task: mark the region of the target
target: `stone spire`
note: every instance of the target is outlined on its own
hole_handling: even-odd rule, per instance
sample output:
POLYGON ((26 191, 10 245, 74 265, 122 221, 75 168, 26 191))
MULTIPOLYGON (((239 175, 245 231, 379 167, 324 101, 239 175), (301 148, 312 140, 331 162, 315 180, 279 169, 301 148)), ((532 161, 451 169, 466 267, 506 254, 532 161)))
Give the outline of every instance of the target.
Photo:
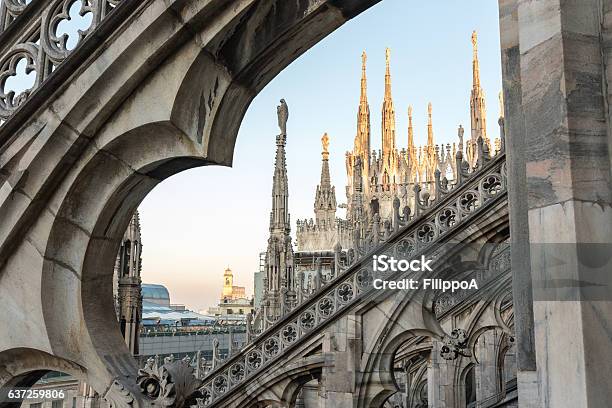
POLYGON ((481 86, 480 77, 480 71, 478 55, 478 43, 476 30, 472 33, 473 56, 473 85, 471 93, 470 105, 471 113, 471 142, 476 143, 479 137, 483 137, 483 141, 487 142, 488 140, 486 128, 486 109, 484 92, 481 86))
POLYGON ((428 105, 427 139, 427 144, 423 150, 423 155, 420 162, 422 179, 421 181, 432 182, 434 178, 434 173, 437 166, 436 148, 434 138, 432 112, 432 104, 431 101, 428 105))
POLYGON ((286 157, 285 148, 287 135, 281 127, 281 134, 277 135, 276 140, 276 150, 274 174, 273 179, 272 200, 272 209, 270 219, 270 234, 274 233, 289 234, 290 230, 290 216, 288 210, 288 181, 286 165, 286 157))
POLYGON ((407 150, 409 154, 412 154, 415 149, 413 127, 413 118, 412 113, 413 115, 413 110, 412 105, 409 105, 408 110, 408 141, 407 150))
POLYGON ((122 334, 130 352, 134 355, 139 354, 139 328, 142 315, 141 286, 141 255, 142 249, 140 223, 138 211, 136 211, 132 217, 122 240, 115 266, 115 282, 117 286, 116 297, 116 304, 119 323, 122 334))
POLYGON ((330 226, 334 224, 337 205, 335 193, 335 188, 331 185, 331 181, 329 167, 329 137, 326 132, 321 139, 322 145, 322 161, 321 178, 319 186, 317 186, 314 209, 316 218, 316 224, 330 226))
POLYGON ((417 179, 418 171, 418 159, 417 148, 414 142, 413 117, 413 109, 412 105, 409 105, 408 110, 408 135, 407 156, 408 176, 409 182, 413 182, 417 179))
POLYGON ((432 109, 432 104, 433 103, 429 102, 428 107, 428 118, 427 131, 428 133, 427 146, 434 146, 434 135, 433 130, 432 109))
MULTIPOLYGON (((357 133, 355 139, 353 157, 361 157, 362 169, 362 173, 366 179, 362 180, 366 183, 369 172, 371 141, 371 134, 370 115, 369 104, 367 98, 367 83, 366 70, 367 56, 364 50, 362 54, 362 59, 360 93, 360 99, 357 117, 357 133)), ((350 172, 353 169, 354 163, 350 163, 349 166, 350 172)))
POLYGON ((380 168, 382 185, 383 190, 388 190, 395 186, 399 179, 398 174, 399 166, 398 153, 396 148, 395 129, 395 114, 391 91, 390 58, 390 49, 386 48, 386 55, 385 88, 382 110, 382 152, 381 161, 382 167, 380 168))
POLYGON ((480 72, 478 54, 477 32, 473 31, 472 35, 473 55, 473 88, 480 87, 480 72))
POLYGON ((281 98, 281 104, 277 107, 278 121, 281 132, 276 138, 276 152, 272 194, 272 208, 270 216, 269 236, 265 262, 264 295, 262 300, 263 314, 262 329, 266 328, 283 314, 286 309, 295 299, 295 285, 293 273, 293 250, 290 233, 290 217, 288 209, 288 181, 286 163, 285 147, 287 135, 286 128, 288 117, 288 108, 285 101, 281 98))
POLYGON ((395 114, 391 90, 390 58, 390 49, 386 48, 386 55, 385 87, 384 98, 382 108, 382 143, 383 157, 389 157, 396 148, 395 133, 395 114))
POLYGON ((360 99, 357 117, 357 132, 354 144, 354 155, 366 156, 366 160, 369 155, 370 149, 370 115, 369 106, 367 98, 367 87, 366 68, 367 56, 364 50, 362 54, 362 70, 360 92, 360 99))

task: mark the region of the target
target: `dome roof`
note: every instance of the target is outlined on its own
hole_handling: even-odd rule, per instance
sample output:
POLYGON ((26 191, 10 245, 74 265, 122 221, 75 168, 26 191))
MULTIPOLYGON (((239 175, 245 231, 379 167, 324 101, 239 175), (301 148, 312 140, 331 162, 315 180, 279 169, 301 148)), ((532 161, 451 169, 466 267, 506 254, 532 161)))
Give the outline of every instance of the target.
POLYGON ((142 294, 143 300, 149 299, 168 300, 169 303, 169 292, 165 286, 157 284, 146 284, 142 283, 142 294))

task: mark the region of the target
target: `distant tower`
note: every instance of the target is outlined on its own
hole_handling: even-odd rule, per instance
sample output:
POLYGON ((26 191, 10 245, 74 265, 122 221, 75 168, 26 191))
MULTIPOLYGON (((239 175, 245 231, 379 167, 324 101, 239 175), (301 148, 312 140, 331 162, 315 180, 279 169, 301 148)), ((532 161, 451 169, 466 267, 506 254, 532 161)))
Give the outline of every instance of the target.
POLYGON ((486 144, 490 147, 490 140, 487 135, 486 112, 485 95, 480 83, 480 71, 478 55, 478 40, 476 30, 472 34, 473 56, 473 84, 470 101, 471 127, 471 135, 470 139, 466 144, 466 150, 468 162, 473 166, 477 160, 477 140, 481 137, 486 144))
POLYGON ((233 274, 229 266, 225 269, 224 274, 224 283, 222 291, 222 295, 221 298, 224 299, 228 299, 232 298, 233 294, 233 274))
POLYGON ((277 107, 279 126, 282 132, 276 138, 277 151, 276 152, 272 194, 272 210, 270 216, 269 236, 265 262, 264 294, 262 302, 263 312, 262 329, 266 328, 284 314, 286 306, 295 303, 295 283, 293 267, 293 250, 290 232, 290 217, 288 209, 288 181, 286 165, 285 145, 287 136, 286 131, 286 126, 288 118, 288 108, 284 100, 281 100, 281 105, 277 107))
POLYGON ((139 215, 136 210, 125 233, 121 244, 115 266, 115 281, 117 286, 116 303, 118 318, 122 334, 127 345, 131 353, 136 356, 139 352, 139 329, 142 313, 141 284, 141 256, 142 248, 139 215))

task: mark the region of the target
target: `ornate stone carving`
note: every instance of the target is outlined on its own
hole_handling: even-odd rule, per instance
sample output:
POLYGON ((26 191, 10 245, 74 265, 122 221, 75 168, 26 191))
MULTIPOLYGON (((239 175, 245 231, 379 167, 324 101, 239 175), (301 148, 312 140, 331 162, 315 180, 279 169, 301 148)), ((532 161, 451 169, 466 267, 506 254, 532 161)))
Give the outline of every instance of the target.
POLYGON ((104 394, 104 399, 108 402, 111 408, 131 408, 134 402, 134 398, 132 394, 119 381, 115 380, 105 395, 104 394))
POLYGON ((466 350, 467 348, 468 338, 466 332, 462 329, 454 329, 451 334, 446 336, 443 340, 444 345, 440 348, 440 356, 446 360, 452 360, 456 359, 459 355, 469 357, 470 353, 466 350))
POLYGON ((144 396, 150 400, 155 405, 164 407, 173 406, 188 406, 196 404, 196 398, 202 398, 199 388, 202 386, 202 381, 195 377, 195 368, 190 365, 190 358, 175 361, 170 358, 167 363, 159 367, 155 366, 152 361, 148 360, 144 368, 138 371, 137 382, 144 396))
MULTIPOLYGON (((14 37, 15 44, 9 44, 0 56, 0 84, 4 84, 0 89, 0 126, 11 117, 14 113, 44 81, 59 69, 61 64, 81 43, 86 37, 90 37, 101 21, 120 5, 121 0, 54 0, 45 2, 42 13, 34 15, 30 21, 22 21, 19 35, 14 37), (16 75, 27 75, 35 72, 33 84, 29 88, 19 92, 6 88, 5 79, 16 75), (22 60, 26 61, 25 72, 16 72, 16 65, 22 60), (75 24, 74 19, 83 19, 81 23, 75 24), (68 41, 73 39, 76 38, 69 47, 68 41), (71 24, 64 24, 70 20, 71 24)), ((0 0, 0 35, 10 26, 27 17, 23 12, 31 5, 25 0, 0 0)))

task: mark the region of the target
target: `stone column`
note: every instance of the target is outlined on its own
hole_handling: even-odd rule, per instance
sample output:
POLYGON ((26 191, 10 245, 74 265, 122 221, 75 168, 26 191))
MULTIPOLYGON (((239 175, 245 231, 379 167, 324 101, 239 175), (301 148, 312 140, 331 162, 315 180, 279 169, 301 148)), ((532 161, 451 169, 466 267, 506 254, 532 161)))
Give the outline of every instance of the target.
POLYGON ((440 356, 440 350, 443 344, 437 340, 433 340, 433 345, 427 374, 428 390, 428 402, 429 406, 439 408, 453 408, 456 406, 455 401, 455 390, 454 381, 456 360, 447 361, 440 356))
POLYGON ((489 330, 482 334, 478 339, 476 346, 476 356, 479 363, 475 366, 476 390, 476 398, 478 402, 484 406, 488 404, 496 402, 497 397, 501 391, 499 387, 499 373, 497 359, 499 350, 500 336, 495 330, 489 330))
POLYGON ((536 361, 530 252, 527 197, 527 182, 525 148, 526 137, 522 103, 521 64, 521 56, 519 45, 518 0, 499 0, 500 35, 501 45, 502 71, 504 94, 507 166, 508 178, 511 248, 514 320, 517 352, 517 378, 519 399, 522 407, 531 408, 539 407, 539 391, 536 372, 536 361))
MULTIPOLYGON (((572 407, 597 408, 607 406, 612 399, 612 359, 607 357, 611 345, 612 307, 611 297, 596 299, 588 296, 580 286, 586 282, 595 280, 610 292, 610 273, 591 274, 580 256, 585 247, 575 243, 610 243, 612 239, 612 195, 607 90, 605 86, 604 45, 601 40, 603 20, 602 5, 609 0, 522 0, 518 7, 522 107, 525 128, 524 141, 524 164, 514 155, 514 166, 524 165, 526 177, 526 194, 518 189, 510 190, 511 218, 528 221, 526 231, 530 245, 529 257, 534 290, 534 312, 537 373, 541 389, 539 407, 572 407), (562 289, 571 298, 560 301, 562 289), (519 201, 526 201, 527 210, 520 205, 519 201)), ((519 370, 523 363, 519 346, 519 370)))
POLYGON ((323 368, 321 383, 321 398, 319 404, 319 408, 353 408, 357 370, 361 348, 360 323, 357 317, 351 315, 341 319, 327 329, 323 343, 323 352, 329 361, 323 368))

